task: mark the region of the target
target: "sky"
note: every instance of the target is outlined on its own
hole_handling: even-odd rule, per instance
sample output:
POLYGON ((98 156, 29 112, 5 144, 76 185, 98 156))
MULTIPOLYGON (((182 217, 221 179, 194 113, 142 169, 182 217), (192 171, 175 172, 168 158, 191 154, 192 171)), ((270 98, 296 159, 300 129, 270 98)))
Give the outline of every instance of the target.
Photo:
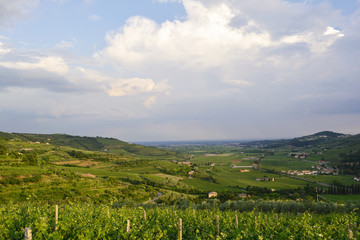
POLYGON ((360 0, 158 0, 0 0, 0 131, 36 133, 63 133, 75 135, 113 137, 130 142, 143 141, 242 139, 268 139, 298 137, 326 130, 350 134, 360 134, 360 0))

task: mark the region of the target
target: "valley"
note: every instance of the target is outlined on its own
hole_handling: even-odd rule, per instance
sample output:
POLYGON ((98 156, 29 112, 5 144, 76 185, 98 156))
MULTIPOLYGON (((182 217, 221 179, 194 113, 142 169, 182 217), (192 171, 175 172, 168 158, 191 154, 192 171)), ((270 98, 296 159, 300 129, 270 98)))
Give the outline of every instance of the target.
POLYGON ((165 144, 151 147, 127 143, 116 139, 96 137, 97 138, 63 135, 17 134, 1 133, 0 176, 0 203, 17 202, 29 202, 64 203, 74 202, 138 204, 159 197, 150 204, 173 204, 182 199, 197 203, 208 198, 208 192, 216 192, 221 201, 245 199, 294 200, 319 200, 318 194, 326 201, 345 201, 347 194, 352 201, 358 201, 360 198, 357 179, 360 160, 348 162, 344 162, 348 156, 357 155, 360 144, 359 136, 340 135, 330 132, 323 132, 311 136, 290 140, 259 141, 243 143, 239 142, 184 144, 171 145, 165 144), (333 195, 343 195, 338 200, 333 195))

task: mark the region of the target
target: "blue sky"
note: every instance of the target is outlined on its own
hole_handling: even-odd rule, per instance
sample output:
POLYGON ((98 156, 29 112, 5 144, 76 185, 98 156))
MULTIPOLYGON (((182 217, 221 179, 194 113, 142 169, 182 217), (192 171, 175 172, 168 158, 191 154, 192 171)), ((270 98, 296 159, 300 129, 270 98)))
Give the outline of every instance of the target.
POLYGON ((360 84, 359 79, 360 63, 360 5, 358 0, 335 1, 311 0, 246 0, 242 1, 220 0, 145 0, 102 1, 96 0, 0 0, 0 131, 17 132, 62 133, 91 136, 107 136, 129 141, 163 140, 236 139, 295 137, 325 130, 354 134, 360 133, 360 84))

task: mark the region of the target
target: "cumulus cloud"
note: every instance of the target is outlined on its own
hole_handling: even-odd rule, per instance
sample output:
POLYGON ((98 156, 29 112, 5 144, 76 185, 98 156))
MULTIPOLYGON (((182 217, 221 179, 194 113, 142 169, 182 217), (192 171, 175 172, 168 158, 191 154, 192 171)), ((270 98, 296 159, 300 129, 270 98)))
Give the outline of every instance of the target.
POLYGON ((154 61, 171 61, 191 67, 198 66, 202 66, 206 67, 219 65, 232 60, 243 50, 244 51, 260 47, 265 47, 271 45, 270 35, 265 31, 257 26, 256 23, 250 21, 244 26, 237 29, 233 28, 229 25, 234 15, 229 6, 222 4, 207 8, 199 2, 190 0, 183 1, 183 3, 188 15, 186 21, 182 22, 180 21, 166 22, 160 25, 149 19, 142 17, 134 17, 130 18, 120 32, 110 33, 106 36, 109 46, 99 53, 99 54, 129 66, 151 60, 154 61))
MULTIPOLYGON (((241 64, 245 61, 256 65, 266 62, 268 65, 267 59, 279 57, 269 53, 292 46, 297 47, 303 44, 302 48, 294 49, 294 54, 307 55, 307 51, 318 53, 325 52, 338 39, 345 35, 323 21, 310 28, 298 27, 298 22, 300 15, 288 22, 281 19, 284 30, 281 34, 273 26, 269 27, 260 19, 246 14, 247 10, 251 12, 256 4, 251 4, 251 1, 244 1, 243 3, 223 1, 211 1, 211 4, 204 1, 184 0, 183 4, 187 14, 186 21, 169 21, 159 24, 150 19, 138 16, 130 18, 118 32, 109 32, 106 37, 108 44, 106 48, 98 52, 96 56, 105 58, 115 63, 130 69, 138 69, 147 64, 163 64, 169 65, 174 64, 182 68, 192 69, 196 68, 206 69, 228 65, 241 64)), ((296 4, 291 5, 285 2, 274 0, 269 4, 264 4, 272 6, 274 12, 286 10, 290 13, 300 11, 302 16, 307 14, 311 15, 311 9, 303 6, 298 10, 296 4)), ((260 12, 266 10, 260 7, 260 12)), ((242 76, 232 76, 237 78, 242 76)), ((277 19, 273 22, 277 23, 277 19)))

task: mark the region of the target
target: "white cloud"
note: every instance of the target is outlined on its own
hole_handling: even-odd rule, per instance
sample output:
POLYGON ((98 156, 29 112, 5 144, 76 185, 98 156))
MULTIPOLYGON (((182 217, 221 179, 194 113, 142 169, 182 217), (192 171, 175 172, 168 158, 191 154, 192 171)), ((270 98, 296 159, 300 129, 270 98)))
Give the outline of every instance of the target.
POLYGON ((135 95, 141 93, 147 93, 161 91, 166 91, 167 89, 162 86, 157 86, 152 79, 132 78, 128 78, 130 79, 124 79, 117 81, 112 82, 110 83, 110 87, 105 90, 109 95, 110 96, 130 96, 135 95))
MULTIPOLYGON (((133 67, 148 61, 163 62, 174 62, 185 67, 205 67, 218 66, 249 54, 248 51, 270 46, 272 43, 270 34, 259 26, 254 22, 250 21, 240 28, 234 28, 229 25, 235 14, 230 7, 224 4, 218 4, 208 9, 199 2, 191 0, 187 0, 183 2, 189 18, 184 22, 178 21, 171 22, 167 21, 160 25, 149 19, 142 17, 134 17, 130 18, 120 32, 109 33, 106 38, 108 42, 108 47, 96 55, 103 56, 126 66, 133 67)), ((251 53, 256 55, 256 50, 251 53)))
MULTIPOLYGON (((314 53, 323 53, 339 39, 345 35, 326 24, 325 20, 317 21, 310 27, 296 27, 300 18, 304 18, 308 13, 311 18, 311 9, 302 5, 291 4, 277 0, 272 1, 268 8, 277 14, 283 11, 293 12, 300 16, 295 17, 289 16, 290 21, 281 18, 281 27, 285 30, 280 34, 278 29, 256 17, 247 14, 247 10, 252 11, 255 4, 250 1, 231 3, 227 1, 214 1, 209 2, 192 0, 184 0, 183 4, 187 14, 186 21, 169 21, 159 24, 150 19, 138 16, 129 18, 124 26, 117 32, 111 32, 107 34, 106 39, 109 45, 94 55, 98 57, 102 57, 109 60, 122 68, 137 70, 145 68, 149 64, 153 66, 158 65, 176 66, 180 68, 193 69, 207 69, 246 62, 256 65, 262 64, 266 59, 278 57, 269 55, 271 51, 281 50, 290 46, 296 46, 304 44, 302 49, 298 49, 294 54, 306 55, 308 50, 314 53), (301 11, 300 15, 295 11, 301 11)), ((265 7, 260 7, 260 13, 268 11, 265 7)), ((243 78, 245 76, 231 76, 230 78, 243 78)), ((274 25, 279 21, 277 15, 274 25)))
POLYGON ((24 62, 20 61, 12 62, 9 61, 5 62, 0 62, 0 66, 2 66, 8 68, 24 70, 35 69, 42 69, 46 71, 55 73, 60 74, 66 74, 68 71, 68 67, 66 63, 63 58, 56 56, 47 56, 45 57, 36 57, 34 58, 34 62, 24 62))
POLYGON ((249 86, 254 84, 250 82, 245 80, 237 79, 224 79, 223 82, 224 82, 231 85, 238 86, 249 86))
POLYGON ((335 35, 339 37, 343 37, 345 35, 343 34, 338 30, 337 30, 334 28, 330 26, 328 26, 326 30, 326 31, 322 34, 326 36, 327 35, 335 35))

